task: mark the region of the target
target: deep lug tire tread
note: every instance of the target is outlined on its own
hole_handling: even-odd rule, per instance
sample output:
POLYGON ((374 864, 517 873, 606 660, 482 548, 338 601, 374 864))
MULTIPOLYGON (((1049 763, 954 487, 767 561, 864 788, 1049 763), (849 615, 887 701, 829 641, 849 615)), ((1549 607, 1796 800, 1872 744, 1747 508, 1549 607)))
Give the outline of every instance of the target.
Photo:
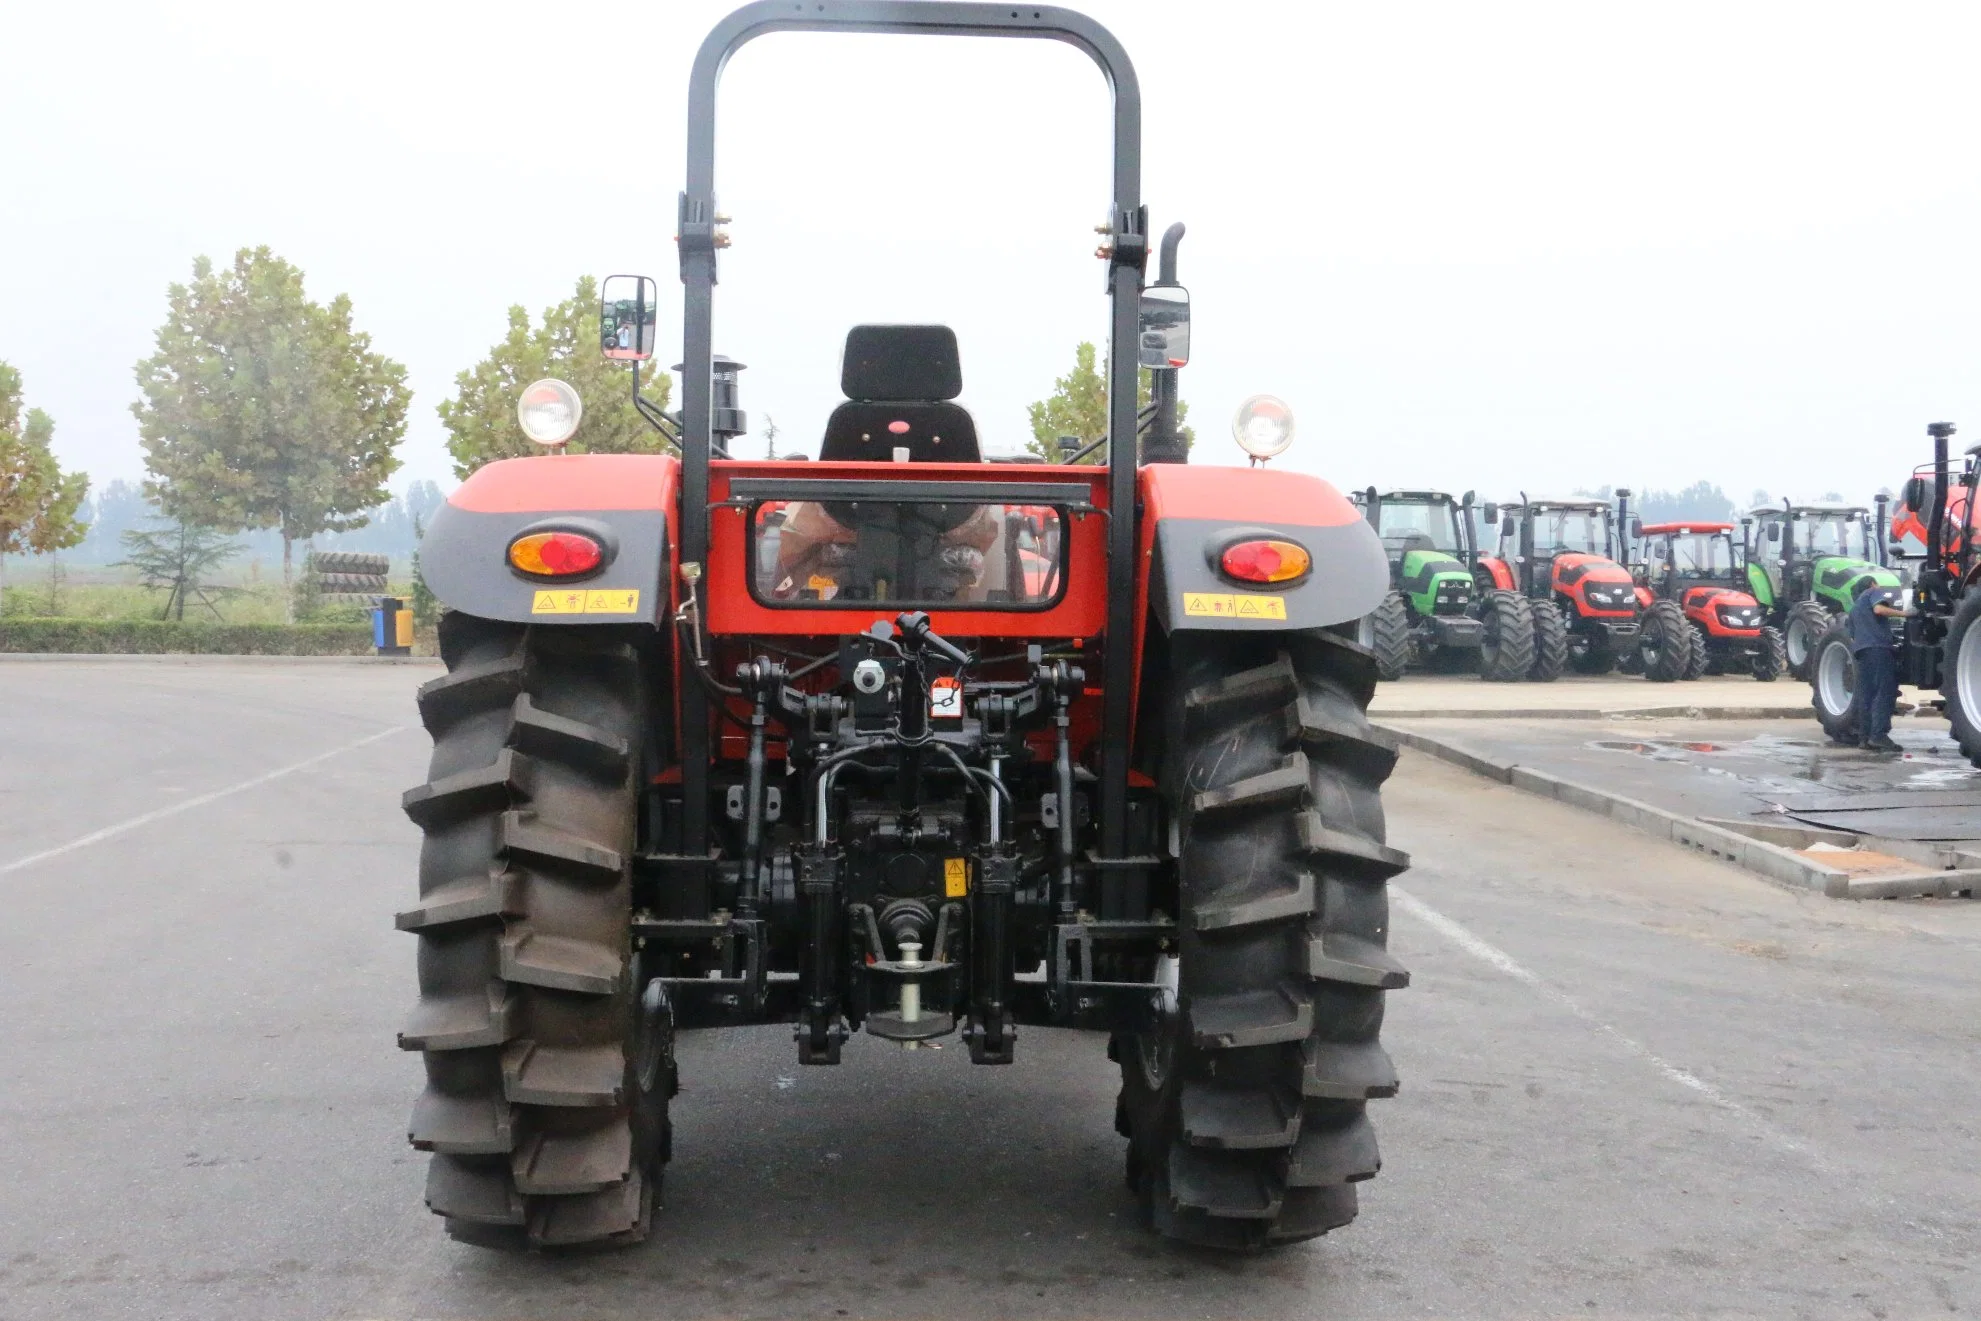
POLYGON ((1163 773, 1166 792, 1181 817, 1178 829, 1181 922, 1179 1008, 1162 1037, 1170 1067, 1154 1082, 1141 1065, 1148 1041, 1119 1037, 1110 1046, 1124 1076, 1116 1123, 1130 1137, 1129 1176, 1152 1226, 1168 1237, 1208 1247, 1250 1252, 1315 1236, 1350 1222, 1357 1206, 1353 1184, 1372 1177, 1381 1164, 1365 1112, 1368 1097, 1394 1094, 1395 1072, 1378 1040, 1384 991, 1406 985, 1409 977, 1387 952, 1387 878, 1407 866, 1407 857, 1386 845, 1379 789, 1395 763, 1395 748, 1368 727, 1365 711, 1378 674, 1369 651, 1327 633, 1178 638, 1172 642, 1172 738, 1163 773))
POLYGON ((405 794, 405 809, 423 832, 419 903, 396 920, 418 940, 420 998, 400 1045, 423 1052, 428 1080, 408 1126, 413 1146, 433 1153, 426 1200, 457 1240, 502 1250, 635 1242, 646 1233, 658 1174, 633 1154, 666 1146, 634 1130, 657 1120, 637 1113, 630 1060, 635 1001, 630 970, 630 866, 637 809, 630 754, 641 728, 640 669, 631 646, 600 630, 543 631, 451 613, 442 619, 440 642, 449 673, 421 688, 418 709, 435 742, 428 780, 405 794))
POLYGON ((1412 651, 1408 608, 1402 593, 1390 591, 1371 616, 1371 650, 1375 659, 1379 680, 1390 681, 1400 679, 1409 667, 1412 651))
POLYGON ((1977 768, 1981 768, 1981 714, 1981 691, 1965 691, 1962 676, 1973 677, 1981 668, 1981 610, 1981 583, 1970 583, 1956 608, 1949 624, 1942 665, 1941 693, 1944 698, 1952 735, 1964 756, 1977 768))
POLYGON ((1811 677, 1811 666, 1815 652, 1815 646, 1831 627, 1833 616, 1821 603, 1813 599, 1804 599, 1791 606, 1784 616, 1783 633, 1785 643, 1792 632, 1799 629, 1805 641, 1805 650, 1799 662, 1790 651, 1788 658, 1790 673, 1797 681, 1808 682, 1811 677))
POLYGON ((1690 634, 1690 649, 1685 670, 1681 677, 1685 681, 1697 680, 1708 672, 1710 657, 1710 643, 1706 630, 1695 621, 1688 619, 1687 624, 1690 634))
POLYGON ((1536 682, 1552 682, 1559 678, 1567 667, 1569 656, 1568 627, 1560 609, 1552 602, 1530 602, 1534 631, 1534 662, 1526 678, 1536 682))
POLYGON ((1751 659, 1750 672, 1758 682, 1773 682, 1780 678, 1787 668, 1785 643, 1781 631, 1771 626, 1764 626, 1761 631, 1759 652, 1751 659))
POLYGON ((1483 604, 1485 637, 1480 648, 1480 677, 1488 682, 1520 682, 1533 670, 1535 659, 1533 609, 1528 599, 1513 591, 1501 589, 1490 592, 1483 604))
POLYGON ((1643 676, 1653 682, 1674 682, 1683 679, 1690 667, 1694 648, 1693 627, 1677 603, 1669 600, 1657 600, 1644 610, 1640 623, 1640 641, 1639 654, 1643 676), (1643 649, 1646 642, 1657 647, 1655 658, 1643 649))

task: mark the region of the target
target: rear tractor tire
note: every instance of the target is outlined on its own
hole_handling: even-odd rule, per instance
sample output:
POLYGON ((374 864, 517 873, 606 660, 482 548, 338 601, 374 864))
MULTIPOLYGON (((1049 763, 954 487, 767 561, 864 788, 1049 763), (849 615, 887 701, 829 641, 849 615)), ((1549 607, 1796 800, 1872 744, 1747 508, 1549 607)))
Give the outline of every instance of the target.
POLYGON ((1786 668, 1785 646, 1782 633, 1771 626, 1766 626, 1761 629, 1758 651, 1752 659, 1750 669, 1754 678, 1761 682, 1772 682, 1779 678, 1786 668))
POLYGON ((1387 952, 1387 879, 1407 867, 1407 856, 1387 846, 1379 790, 1396 754, 1369 726, 1364 713, 1376 680, 1371 660, 1328 632, 1241 636, 1183 635, 1175 641, 1163 783, 1175 834, 1180 940, 1176 955, 1161 958, 1156 977, 1176 991, 1156 1028, 1112 1041, 1123 1074, 1117 1122, 1129 1140, 1128 1178, 1154 1228, 1171 1239, 1244 1252, 1306 1239, 1348 1223, 1357 1213, 1356 1185, 1381 1166, 1365 1103, 1397 1092, 1396 1072, 1379 1041, 1385 991, 1407 985, 1408 975, 1387 952))
POLYGON ((1840 619, 1819 636, 1811 651, 1809 668, 1813 708, 1824 733, 1835 743, 1854 747, 1861 737, 1853 698, 1856 676, 1847 622, 1840 619))
POLYGON ((1483 631, 1479 653, 1480 677, 1488 682, 1518 682, 1526 678, 1535 665, 1535 630, 1531 603, 1518 593, 1503 589, 1491 592, 1485 600, 1482 613, 1483 631))
POLYGON ((1646 608, 1641 619, 1637 648, 1643 676, 1653 682, 1673 682, 1684 678, 1690 666, 1695 643, 1692 625, 1675 602, 1659 599, 1646 608))
POLYGON ((1949 623, 1944 655, 1941 689, 1952 734, 1962 753, 1975 767, 1981 767, 1981 585, 1970 584, 1949 623))
POLYGON ((1534 661, 1527 677, 1535 682, 1552 682, 1558 678, 1566 667, 1569 653, 1568 628, 1560 608, 1552 600, 1530 603, 1534 629, 1534 661))
POLYGON ((1358 641, 1370 651, 1375 661, 1378 678, 1384 681, 1394 681, 1406 674, 1411 656, 1410 622, 1407 605, 1401 593, 1392 590, 1371 614, 1365 617, 1358 627, 1358 641))
POLYGON ((404 795, 405 811, 423 831, 419 904, 396 921, 418 937, 419 1002, 399 1042, 424 1055, 427 1083, 410 1120, 411 1145, 432 1153, 425 1198, 455 1238, 482 1246, 513 1249, 637 1242, 645 1236, 669 1144, 667 1101, 674 1088, 670 1020, 663 1000, 642 1010, 630 947, 630 896, 644 712, 639 658, 619 635, 599 629, 542 630, 449 613, 440 624, 440 648, 449 673, 421 687, 418 709, 435 743, 428 781, 404 795))
POLYGON ((1817 600, 1805 599, 1790 607, 1785 617, 1782 632, 1789 672, 1798 681, 1810 681, 1812 674, 1811 666, 1816 644, 1830 628, 1833 617, 1817 600))

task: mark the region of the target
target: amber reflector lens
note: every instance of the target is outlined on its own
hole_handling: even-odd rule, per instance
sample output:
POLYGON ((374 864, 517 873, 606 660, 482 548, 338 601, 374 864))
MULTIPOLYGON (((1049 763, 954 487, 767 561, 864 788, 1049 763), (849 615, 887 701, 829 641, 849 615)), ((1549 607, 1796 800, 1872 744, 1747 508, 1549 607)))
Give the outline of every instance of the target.
POLYGON ((1310 556, 1304 548, 1292 542, 1281 540, 1256 540, 1237 543, 1223 550, 1220 565, 1225 575, 1238 580, 1265 584, 1285 582, 1305 576, 1311 568, 1310 556))
POLYGON ((588 572, 597 568, 602 561, 602 547, 589 536, 571 532, 545 532, 524 536, 511 543, 508 553, 509 563, 524 573, 541 576, 566 576, 588 572))

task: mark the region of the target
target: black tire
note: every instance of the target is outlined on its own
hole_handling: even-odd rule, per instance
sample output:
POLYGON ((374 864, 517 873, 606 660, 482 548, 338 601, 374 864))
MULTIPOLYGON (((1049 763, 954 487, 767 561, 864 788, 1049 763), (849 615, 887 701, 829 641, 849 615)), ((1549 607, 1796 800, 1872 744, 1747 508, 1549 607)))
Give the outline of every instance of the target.
POLYGON ((1526 598, 1513 591, 1501 589, 1490 592, 1483 603, 1482 620, 1484 626, 1479 653, 1479 671, 1482 679, 1493 682, 1517 682, 1526 678, 1534 666, 1534 628, 1530 603, 1526 598))
POLYGON ((1761 631, 1758 650, 1751 660, 1750 673, 1759 682, 1772 682, 1778 679, 1786 669, 1786 661, 1784 640, 1780 631, 1771 626, 1764 626, 1761 631))
POLYGON ((1364 645, 1368 646, 1376 664, 1378 677, 1385 682, 1402 678, 1409 665, 1411 654, 1410 621, 1406 602, 1400 593, 1391 591, 1366 619, 1366 638, 1364 645))
POLYGON ((1644 677, 1653 682, 1674 682, 1683 678, 1690 666, 1694 645, 1692 626, 1676 603, 1668 600, 1657 600, 1648 606, 1641 617, 1637 648, 1644 677))
POLYGON ((641 1075, 638 1056, 669 1023, 638 1020, 630 956, 630 882, 637 809, 635 778, 643 726, 641 667, 631 646, 606 629, 536 629, 450 613, 440 623, 440 649, 449 673, 420 688, 419 712, 435 743, 428 782, 405 794, 405 810, 423 830, 419 906, 398 916, 398 927, 417 933, 420 1000, 399 1044, 423 1052, 428 1083, 413 1112, 408 1138, 432 1156, 425 1199, 454 1237, 483 1246, 513 1248, 637 1241, 645 1236, 667 1147, 666 1100, 672 1089, 672 1065, 641 1075))
POLYGON ((1855 667, 1846 621, 1838 620, 1820 636, 1811 653, 1809 668, 1813 708, 1824 732, 1833 742, 1855 747, 1861 736, 1852 698, 1856 680, 1855 667))
POLYGON ((1598 626, 1571 634, 1569 641, 1569 666, 1578 674, 1596 676, 1606 675, 1616 669, 1618 657, 1612 646, 1607 631, 1598 626))
POLYGON ((389 573, 390 561, 388 556, 381 554, 346 552, 314 552, 310 553, 310 564, 317 573, 325 575, 334 574, 354 574, 383 577, 389 573))
POLYGON ((1552 601, 1530 603, 1534 632, 1534 661, 1526 677, 1533 682, 1552 682, 1559 677, 1567 665, 1569 650, 1567 625, 1560 610, 1552 601))
POLYGON ((1175 825, 1181 937, 1173 970, 1176 999, 1158 1028, 1112 1042, 1123 1080, 1116 1120, 1129 1141, 1128 1178, 1153 1226, 1165 1236, 1218 1249, 1254 1250, 1317 1236, 1354 1219, 1357 1184, 1381 1166, 1365 1103, 1397 1092, 1397 1075, 1379 1040, 1385 991, 1407 985, 1407 974, 1386 951, 1388 878, 1408 866, 1406 856, 1386 846, 1380 788, 1396 754, 1369 728, 1364 714, 1376 680, 1372 661, 1328 632, 1244 636, 1182 635, 1174 643, 1163 782, 1175 825))
POLYGON ((1821 603, 1811 598, 1793 604, 1785 614, 1782 630, 1788 668, 1792 676, 1800 681, 1809 681, 1811 677, 1811 660, 1816 642, 1830 629, 1833 616, 1821 603))
POLYGON ((1981 585, 1970 585, 1956 608, 1949 624, 1942 665, 1941 690, 1954 739, 1971 764, 1981 768, 1981 585))
POLYGON ((351 573, 320 573, 317 578, 319 591, 326 593, 346 593, 383 594, 387 589, 387 578, 383 575, 374 575, 351 573))
POLYGON ((1706 674, 1711 660, 1711 643, 1705 629, 1695 621, 1687 619, 1687 624, 1691 634, 1691 649, 1681 678, 1687 681, 1696 680, 1706 674))

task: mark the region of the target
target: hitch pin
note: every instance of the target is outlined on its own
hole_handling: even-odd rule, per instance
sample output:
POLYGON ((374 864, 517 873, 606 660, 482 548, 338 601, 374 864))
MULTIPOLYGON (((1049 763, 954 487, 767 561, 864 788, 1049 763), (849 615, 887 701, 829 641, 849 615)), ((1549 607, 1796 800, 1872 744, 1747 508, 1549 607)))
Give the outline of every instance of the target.
MULTIPOLYGON (((914 980, 905 980, 902 984, 900 1002, 900 1017, 904 1024, 920 1022, 921 1014, 921 988, 919 982, 914 980)), ((900 965, 905 968, 915 968, 921 964, 921 943, 910 940, 905 940, 900 943, 900 965)), ((902 1043, 905 1049, 917 1049, 922 1044, 914 1039, 902 1043)))

